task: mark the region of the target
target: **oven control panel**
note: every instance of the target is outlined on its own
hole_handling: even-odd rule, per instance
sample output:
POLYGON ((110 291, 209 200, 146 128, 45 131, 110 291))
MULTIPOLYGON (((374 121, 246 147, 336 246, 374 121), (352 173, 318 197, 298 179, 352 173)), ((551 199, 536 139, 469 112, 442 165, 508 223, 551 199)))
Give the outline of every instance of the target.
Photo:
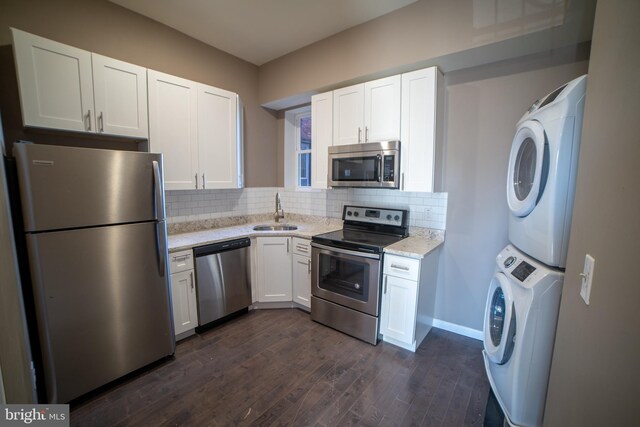
POLYGON ((405 210, 384 208, 377 208, 357 206, 344 206, 343 216, 343 220, 365 223, 398 226, 404 226, 406 223, 407 211, 405 210))

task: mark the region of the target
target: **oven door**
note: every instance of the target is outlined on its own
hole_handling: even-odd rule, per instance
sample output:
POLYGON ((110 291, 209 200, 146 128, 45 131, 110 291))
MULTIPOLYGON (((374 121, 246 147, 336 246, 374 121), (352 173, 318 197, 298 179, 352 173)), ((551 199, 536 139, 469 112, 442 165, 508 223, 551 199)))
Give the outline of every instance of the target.
POLYGON ((380 255, 359 252, 312 243, 312 294, 317 297, 375 316, 379 315, 379 298, 381 278, 381 268, 380 255))

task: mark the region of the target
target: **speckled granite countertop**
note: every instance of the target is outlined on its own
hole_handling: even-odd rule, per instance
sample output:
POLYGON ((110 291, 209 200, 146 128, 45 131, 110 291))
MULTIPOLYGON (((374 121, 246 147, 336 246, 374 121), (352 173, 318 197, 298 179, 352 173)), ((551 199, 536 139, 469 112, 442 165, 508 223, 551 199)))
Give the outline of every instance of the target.
MULTIPOLYGON (((209 220, 205 222, 182 223, 169 225, 168 247, 170 253, 208 244, 243 237, 286 236, 299 237, 309 239, 315 235, 337 230, 342 228, 342 221, 337 219, 330 219, 318 217, 292 214, 287 216, 286 220, 280 224, 293 224, 298 226, 298 230, 268 231, 254 231, 253 226, 264 224, 276 224, 268 215, 259 215, 248 217, 225 218, 217 220, 209 220)), ((411 236, 386 248, 385 253, 421 259, 444 243, 444 232, 440 230, 421 229, 411 227, 410 232, 411 236)))
POLYGON ((411 236, 400 241, 385 248, 383 252, 391 254, 419 259, 423 258, 444 243, 444 239, 433 239, 428 237, 416 236, 411 236))
POLYGON ((228 227, 212 229, 172 235, 168 235, 168 244, 169 252, 173 252, 208 244, 243 237, 289 236, 298 237, 309 239, 315 235, 336 230, 342 228, 341 224, 308 223, 287 221, 298 226, 298 230, 274 231, 254 231, 253 226, 263 224, 272 224, 267 222, 262 221, 228 227))

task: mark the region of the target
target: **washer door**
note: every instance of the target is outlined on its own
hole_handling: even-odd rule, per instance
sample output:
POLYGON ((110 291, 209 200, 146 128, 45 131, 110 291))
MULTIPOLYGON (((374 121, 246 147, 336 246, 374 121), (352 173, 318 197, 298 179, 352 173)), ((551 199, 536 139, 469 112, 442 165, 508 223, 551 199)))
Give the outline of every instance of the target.
POLYGON ((530 120, 520 125, 513 140, 509 162, 507 186, 507 197, 509 208, 514 215, 521 217, 527 216, 535 207, 542 189, 543 183, 544 156, 545 150, 545 136, 544 129, 538 121, 530 120))
POLYGON ((515 344, 516 332, 516 321, 515 306, 509 281, 503 273, 496 273, 492 280, 490 285, 485 314, 484 337, 484 347, 488 356, 493 362, 501 365, 507 362, 511 356, 515 344))

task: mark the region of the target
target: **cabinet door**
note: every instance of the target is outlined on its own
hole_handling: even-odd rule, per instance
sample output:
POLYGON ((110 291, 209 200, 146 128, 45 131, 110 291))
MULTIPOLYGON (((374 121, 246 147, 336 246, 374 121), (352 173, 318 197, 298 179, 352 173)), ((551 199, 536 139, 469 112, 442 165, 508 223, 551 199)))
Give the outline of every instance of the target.
POLYGON ((237 94, 213 87, 198 84, 198 137, 199 171, 202 188, 218 189, 223 188, 238 188, 238 148, 237 125, 237 94))
POLYGON ((363 142, 372 142, 394 140, 400 140, 401 96, 401 75, 397 75, 365 83, 364 88, 364 131, 363 142))
POLYGON ((257 247, 257 259, 256 264, 258 284, 259 302, 269 302, 292 301, 292 273, 291 262, 290 239, 287 237, 262 237, 256 239, 257 247))
POLYGON ((312 171, 312 188, 327 189, 328 159, 328 147, 332 146, 333 136, 333 92, 324 93, 312 96, 312 160, 313 164, 312 171))
POLYGON ((293 301, 298 303, 310 309, 311 281, 311 260, 309 257, 293 254, 293 264, 292 268, 293 284, 293 301))
POLYGON ((190 189, 196 189, 201 187, 197 179, 198 167, 197 122, 197 92, 196 83, 188 80, 149 70, 148 75, 149 97, 149 125, 150 151, 164 154, 164 167, 165 189, 169 190, 190 189))
POLYGON ((417 292, 417 282, 392 276, 386 275, 384 277, 382 306, 381 319, 381 334, 385 337, 393 338, 408 344, 412 344, 414 340, 416 314, 417 292))
POLYGON ((434 192, 435 151, 436 121, 436 86, 437 68, 432 67, 402 75, 402 107, 401 152, 403 180, 401 190, 419 192, 434 192))
POLYGON ((360 84, 333 91, 333 145, 342 145, 359 143, 364 141, 363 131, 364 133, 364 84, 360 84))
POLYGON ((97 132, 109 134, 143 138, 148 138, 147 87, 147 74, 145 68, 96 54, 92 54, 93 78, 97 132))
POLYGON ((197 319, 197 304, 194 279, 194 270, 188 270, 170 275, 171 285, 172 306, 175 334, 177 335, 195 328, 198 324, 197 319))
POLYGON ((90 52, 59 43, 18 30, 12 29, 15 57, 24 126, 42 127, 75 131, 88 131, 95 132, 95 120, 90 52))

